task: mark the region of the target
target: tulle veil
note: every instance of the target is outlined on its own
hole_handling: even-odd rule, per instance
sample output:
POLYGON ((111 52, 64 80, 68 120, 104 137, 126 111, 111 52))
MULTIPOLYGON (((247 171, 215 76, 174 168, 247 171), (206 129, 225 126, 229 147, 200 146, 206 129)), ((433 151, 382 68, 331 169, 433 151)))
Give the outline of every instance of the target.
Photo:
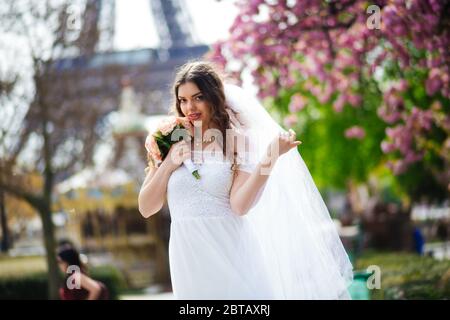
MULTIPOLYGON (((351 299, 347 289, 353 278, 353 267, 339 237, 336 227, 307 167, 297 149, 295 147, 278 159, 259 197, 245 217, 249 220, 259 242, 270 282, 274 290, 275 299, 351 299)), ((254 162, 259 160, 276 134, 285 130, 279 126, 257 99, 251 93, 236 85, 225 83, 224 87, 227 106, 233 126, 243 132, 247 133, 250 138, 252 156, 248 159, 254 162)))

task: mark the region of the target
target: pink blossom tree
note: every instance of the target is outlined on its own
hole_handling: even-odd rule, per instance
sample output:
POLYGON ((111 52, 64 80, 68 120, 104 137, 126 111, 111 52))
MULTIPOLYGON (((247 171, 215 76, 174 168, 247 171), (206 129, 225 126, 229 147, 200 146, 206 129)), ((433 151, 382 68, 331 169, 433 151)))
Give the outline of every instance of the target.
POLYGON ((296 126, 304 134, 305 121, 301 122, 302 118, 311 119, 308 109, 313 98, 320 106, 331 108, 334 117, 340 118, 346 110, 353 110, 354 119, 347 121, 339 136, 350 141, 358 140, 361 144, 377 136, 377 149, 380 153, 380 162, 386 161, 392 173, 413 187, 407 191, 412 197, 436 188, 413 188, 431 180, 444 197, 448 197, 450 176, 450 2, 444 0, 372 1, 352 0, 332 1, 297 0, 289 1, 253 0, 236 2, 241 11, 230 29, 230 39, 215 44, 209 56, 239 79, 244 69, 250 71, 259 89, 259 98, 272 98, 272 104, 284 118, 286 126, 296 126), (375 114, 378 119, 373 122, 362 121, 358 114, 367 113, 375 114), (383 136, 378 135, 380 127, 384 132, 383 136), (367 107, 375 102, 374 108, 367 107))

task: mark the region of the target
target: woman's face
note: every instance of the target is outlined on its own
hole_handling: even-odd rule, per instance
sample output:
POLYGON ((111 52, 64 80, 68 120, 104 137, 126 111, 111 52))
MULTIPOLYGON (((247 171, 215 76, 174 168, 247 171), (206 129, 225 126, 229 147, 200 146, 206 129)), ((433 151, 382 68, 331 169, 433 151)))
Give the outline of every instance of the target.
POLYGON ((202 93, 198 88, 196 84, 192 82, 188 82, 183 84, 178 87, 178 97, 177 97, 180 102, 180 107, 184 115, 189 118, 192 123, 195 121, 202 121, 202 128, 208 128, 210 123, 211 117, 211 109, 205 99, 202 93))

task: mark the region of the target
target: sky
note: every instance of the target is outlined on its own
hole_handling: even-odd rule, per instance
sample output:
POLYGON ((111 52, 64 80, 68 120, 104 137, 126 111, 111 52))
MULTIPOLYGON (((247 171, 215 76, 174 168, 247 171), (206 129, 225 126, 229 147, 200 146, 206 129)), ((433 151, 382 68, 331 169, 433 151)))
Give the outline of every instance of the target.
MULTIPOLYGON (((155 27, 150 5, 150 0, 116 0, 115 46, 116 50, 127 50, 152 47, 157 47, 159 43, 158 35, 155 27)), ((181 5, 190 15, 196 35, 200 43, 210 44, 216 41, 227 37, 229 28, 232 24, 238 12, 237 8, 234 4, 235 0, 181 0, 181 5)))

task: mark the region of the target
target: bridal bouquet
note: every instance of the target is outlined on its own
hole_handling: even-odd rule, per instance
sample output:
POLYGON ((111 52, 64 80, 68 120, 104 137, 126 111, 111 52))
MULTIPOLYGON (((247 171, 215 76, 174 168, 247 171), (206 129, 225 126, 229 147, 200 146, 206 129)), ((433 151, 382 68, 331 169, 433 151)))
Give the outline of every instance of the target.
MULTIPOLYGON (((178 141, 172 141, 172 133, 178 129, 186 129, 190 137, 193 135, 193 129, 191 124, 187 118, 177 117, 168 117, 159 124, 156 131, 148 135, 145 142, 145 146, 151 160, 155 166, 164 160, 173 144, 178 141)), ((183 163, 196 179, 201 179, 197 168, 194 164, 191 159, 187 159, 183 161, 183 163)))

